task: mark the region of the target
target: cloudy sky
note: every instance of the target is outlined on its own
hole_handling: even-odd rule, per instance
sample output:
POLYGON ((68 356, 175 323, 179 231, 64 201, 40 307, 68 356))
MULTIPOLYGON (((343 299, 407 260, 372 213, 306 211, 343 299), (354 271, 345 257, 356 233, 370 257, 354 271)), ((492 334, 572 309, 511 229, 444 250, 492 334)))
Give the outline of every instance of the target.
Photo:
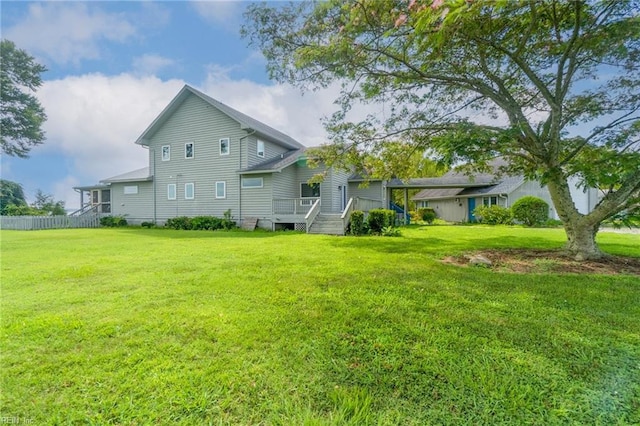
POLYGON ((133 143, 137 138, 186 83, 221 101, 288 134, 309 147, 327 141, 320 119, 334 111, 335 91, 300 94, 297 89, 269 82, 261 53, 249 47, 239 35, 243 12, 248 3, 212 1, 203 2, 165 1, 20 2, 4 1, 0 4, 2 37, 10 40, 33 56, 49 70, 43 74, 44 85, 36 92, 48 116, 45 128, 47 139, 44 144, 33 149, 28 160, 2 156, 2 177, 22 184, 29 202, 38 189, 66 202, 67 208, 78 208, 80 199, 73 186, 94 184, 100 180, 146 166, 146 150, 133 143))

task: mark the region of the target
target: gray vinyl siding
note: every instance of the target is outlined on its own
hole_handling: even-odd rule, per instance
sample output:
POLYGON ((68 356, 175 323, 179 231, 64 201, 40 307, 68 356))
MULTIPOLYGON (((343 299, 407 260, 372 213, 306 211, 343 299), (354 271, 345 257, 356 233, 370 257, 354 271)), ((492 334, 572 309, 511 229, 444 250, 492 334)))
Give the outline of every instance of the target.
POLYGON ((152 171, 156 180, 157 216, 160 220, 178 216, 212 215, 222 217, 225 211, 230 209, 233 217, 237 219, 239 204, 239 177, 237 173, 240 167, 241 139, 246 140, 246 132, 240 128, 238 123, 195 96, 189 96, 175 111, 150 139, 149 145, 152 171), (218 180, 226 182, 226 199, 215 199, 215 184, 218 180), (223 138, 229 138, 230 142, 229 154, 221 156, 219 152, 219 141, 223 138), (195 198, 191 200, 185 199, 185 183, 195 183, 195 198), (161 161, 161 148, 164 144, 171 146, 171 156, 169 161, 161 161), (167 184, 176 184, 177 200, 167 200, 167 184), (185 159, 185 143, 194 143, 194 158, 185 159))
POLYGON ((353 198, 357 197, 383 201, 383 189, 381 181, 371 181, 367 187, 360 187, 360 182, 350 182, 349 185, 348 197, 353 198))
POLYGON ((131 224, 138 224, 144 221, 153 221, 153 182, 134 182, 130 183, 115 183, 111 184, 111 214, 115 216, 124 216, 127 221, 131 224), (138 194, 124 194, 124 186, 138 186, 138 194))
POLYGON ((268 160, 285 153, 289 150, 262 137, 256 137, 256 135, 250 135, 245 139, 247 143, 243 142, 243 147, 244 147, 242 160, 243 164, 243 168, 247 168, 268 160), (257 140, 260 139, 265 143, 265 157, 258 157, 257 152, 257 140))
MULTIPOLYGON (((329 171, 329 175, 331 183, 331 195, 332 211, 342 211, 341 199, 342 193, 340 188, 344 186, 348 186, 348 178, 351 174, 344 171, 332 169, 329 171)), ((347 187, 347 193, 346 195, 348 203, 349 196, 349 192, 347 187)))
POLYGON ((252 178, 263 178, 263 188, 245 188, 241 189, 242 193, 241 200, 241 213, 242 217, 257 217, 261 220, 271 220, 272 212, 272 202, 273 180, 271 174, 256 174, 245 176, 252 178))
POLYGON ((272 176, 272 190, 273 198, 296 198, 300 197, 300 192, 297 174, 297 166, 293 165, 284 169, 279 173, 274 173, 272 176))
POLYGON ((522 185, 517 188, 508 195, 508 207, 510 207, 519 199, 525 196, 534 196, 542 199, 549 204, 549 218, 557 218, 557 216, 548 190, 546 187, 542 187, 537 181, 525 181, 522 185))
MULTIPOLYGON (((433 208, 439 218, 448 222, 468 222, 468 199, 462 197, 459 202, 454 199, 434 200, 428 200, 428 206, 433 208)), ((476 200, 476 206, 481 205, 482 201, 480 198, 480 204, 478 204, 478 200, 476 200)))

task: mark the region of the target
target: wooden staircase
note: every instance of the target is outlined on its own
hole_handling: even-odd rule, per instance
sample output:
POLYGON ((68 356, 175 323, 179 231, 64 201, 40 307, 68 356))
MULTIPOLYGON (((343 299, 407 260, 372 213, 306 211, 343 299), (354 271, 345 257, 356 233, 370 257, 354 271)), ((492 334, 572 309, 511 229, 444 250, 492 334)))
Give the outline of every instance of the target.
POLYGON ((315 219, 311 225, 307 232, 311 234, 343 235, 345 235, 341 214, 326 214, 320 213, 315 219))

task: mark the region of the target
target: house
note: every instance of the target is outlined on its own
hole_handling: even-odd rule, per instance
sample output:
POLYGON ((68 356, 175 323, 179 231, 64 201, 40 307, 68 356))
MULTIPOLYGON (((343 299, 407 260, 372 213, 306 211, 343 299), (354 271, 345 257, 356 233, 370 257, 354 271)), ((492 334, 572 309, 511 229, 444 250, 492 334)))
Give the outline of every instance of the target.
MULTIPOLYGON (((411 198, 416 203, 416 208, 429 207, 434 209, 439 218, 451 222, 471 222, 476 221, 472 211, 479 205, 497 205, 507 208, 519 199, 525 196, 534 196, 542 199, 549 204, 549 218, 558 219, 548 189, 536 181, 527 180, 523 175, 509 176, 501 175, 498 171, 500 167, 507 164, 502 158, 497 158, 489 164, 494 170, 490 173, 480 173, 469 175, 453 170, 438 178, 429 179, 429 187, 421 191, 411 198)), ((577 208, 581 213, 588 213, 593 209, 599 200, 599 192, 593 188, 584 190, 578 187, 576 180, 570 180, 570 189, 577 208)))
POLYGON ((292 229, 339 234, 344 233, 352 209, 382 207, 383 200, 380 196, 365 206, 352 198, 358 193, 349 194, 349 173, 322 167, 311 169, 308 165, 304 145, 283 133, 232 108, 187 85, 177 95, 140 136, 135 143, 148 151, 148 167, 104 179, 95 185, 75 187, 80 194, 82 209, 79 214, 89 210, 112 215, 124 216, 131 225, 150 221, 161 225, 172 217, 206 215, 222 217, 227 211, 239 225, 252 224, 267 229, 292 229), (325 173, 324 181, 318 184, 309 184, 309 179, 317 173, 325 173))

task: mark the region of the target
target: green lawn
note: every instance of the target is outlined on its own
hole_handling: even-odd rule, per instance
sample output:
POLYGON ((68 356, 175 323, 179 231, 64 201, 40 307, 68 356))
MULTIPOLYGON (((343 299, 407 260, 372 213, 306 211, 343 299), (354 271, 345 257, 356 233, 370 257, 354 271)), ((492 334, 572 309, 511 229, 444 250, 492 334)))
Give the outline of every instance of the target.
MULTIPOLYGON (((161 229, 106 229, 2 232, 1 417, 31 419, 33 424, 280 424, 284 425, 567 424, 640 424, 640 281, 637 276, 514 274, 442 264, 440 258, 473 249, 508 247, 555 248, 564 243, 562 230, 439 226, 404 229, 401 238, 317 236, 294 233, 173 231, 161 229)), ((606 252, 640 257, 640 235, 599 234, 599 243, 606 252)))

